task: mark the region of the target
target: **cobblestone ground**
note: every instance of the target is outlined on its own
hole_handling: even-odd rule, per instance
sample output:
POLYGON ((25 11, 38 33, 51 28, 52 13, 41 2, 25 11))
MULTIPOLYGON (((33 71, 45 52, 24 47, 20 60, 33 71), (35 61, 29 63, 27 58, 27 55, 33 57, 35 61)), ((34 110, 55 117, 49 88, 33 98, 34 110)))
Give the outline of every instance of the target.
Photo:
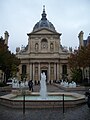
POLYGON ((90 109, 88 108, 86 104, 76 107, 72 108, 65 108, 65 113, 63 114, 62 108, 58 108, 46 109, 27 109, 26 108, 25 115, 23 115, 22 109, 13 109, 3 106, 0 105, 0 120, 90 120, 90 109))
MULTIPOLYGON (((14 109, 4 106, 0 105, 0 120, 90 120, 90 108, 88 108, 87 104, 83 104, 73 108, 65 108, 65 112, 63 115, 63 111, 62 108, 58 108, 42 109, 26 109, 25 111, 25 115, 23 115, 23 113, 22 109, 14 109)), ((56 92, 63 91, 58 88, 54 86, 49 85, 48 87, 48 91, 56 92)), ((40 87, 41 86, 34 86, 34 91, 39 91, 40 87)), ((6 94, 4 93, 0 93, 0 95, 6 94)), ((84 91, 81 91, 81 93, 84 93, 84 91)))

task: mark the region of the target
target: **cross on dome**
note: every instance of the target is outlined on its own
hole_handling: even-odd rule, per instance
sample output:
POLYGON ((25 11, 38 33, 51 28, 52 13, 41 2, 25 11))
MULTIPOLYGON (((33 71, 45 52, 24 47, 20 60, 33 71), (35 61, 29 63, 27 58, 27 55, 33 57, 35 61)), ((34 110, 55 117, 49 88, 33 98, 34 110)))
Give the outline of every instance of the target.
POLYGON ((43 5, 43 11, 45 11, 45 5, 43 5))
POLYGON ((45 5, 43 5, 43 11, 41 20, 47 20, 45 10, 45 5))

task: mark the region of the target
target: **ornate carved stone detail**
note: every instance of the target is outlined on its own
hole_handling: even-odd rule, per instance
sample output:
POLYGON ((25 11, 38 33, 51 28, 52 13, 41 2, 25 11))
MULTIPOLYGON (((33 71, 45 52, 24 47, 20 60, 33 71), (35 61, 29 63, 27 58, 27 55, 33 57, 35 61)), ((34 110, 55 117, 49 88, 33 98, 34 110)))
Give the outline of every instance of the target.
POLYGON ((39 47, 38 43, 36 43, 35 46, 35 50, 38 51, 39 47))
POLYGON ((54 46, 53 43, 50 43, 50 50, 53 51, 54 50, 54 46))
POLYGON ((48 43, 46 39, 42 39, 41 44, 41 49, 44 50, 48 48, 48 43))

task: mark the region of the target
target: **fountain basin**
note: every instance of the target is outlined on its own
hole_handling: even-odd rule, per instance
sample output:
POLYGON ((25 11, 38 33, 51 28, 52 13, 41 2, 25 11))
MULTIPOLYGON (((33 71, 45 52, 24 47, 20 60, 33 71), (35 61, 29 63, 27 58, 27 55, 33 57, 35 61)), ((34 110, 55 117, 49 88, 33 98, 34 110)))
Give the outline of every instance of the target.
MULTIPOLYGON (((73 107, 79 104, 81 104, 85 102, 85 96, 77 93, 63 92, 58 93, 60 92, 56 93, 48 93, 48 95, 47 99, 40 99, 39 93, 34 93, 26 94, 25 97, 25 107, 28 108, 48 108, 59 107, 63 107, 63 99, 62 95, 64 94, 65 98, 64 96, 65 100, 64 103, 65 107, 73 107), (32 98, 34 99, 29 99, 32 98)), ((23 94, 22 97, 20 93, 19 95, 15 94, 11 93, 12 94, 5 95, 0 97, 0 104, 10 107, 15 108, 22 108, 23 106, 23 94)))

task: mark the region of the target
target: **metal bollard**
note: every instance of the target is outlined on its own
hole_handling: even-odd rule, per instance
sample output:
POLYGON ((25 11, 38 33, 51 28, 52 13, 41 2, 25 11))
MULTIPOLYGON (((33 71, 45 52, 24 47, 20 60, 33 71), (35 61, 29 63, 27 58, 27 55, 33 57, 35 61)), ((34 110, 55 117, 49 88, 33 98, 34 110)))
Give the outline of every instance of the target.
POLYGON ((63 114, 65 112, 64 109, 64 93, 63 96, 63 114))
POLYGON ((88 99, 87 103, 89 108, 90 108, 90 95, 88 95, 88 99))
POLYGON ((25 95, 23 95, 23 114, 25 114, 25 95))

